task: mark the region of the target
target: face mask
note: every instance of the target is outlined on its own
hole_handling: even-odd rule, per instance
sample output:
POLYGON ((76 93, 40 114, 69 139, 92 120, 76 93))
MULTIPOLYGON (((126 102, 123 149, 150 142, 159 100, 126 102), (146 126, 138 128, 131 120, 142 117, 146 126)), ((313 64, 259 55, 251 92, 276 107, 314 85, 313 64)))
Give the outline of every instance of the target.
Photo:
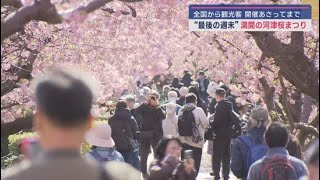
POLYGON ((174 97, 170 97, 169 96, 168 101, 171 102, 175 103, 176 102, 176 98, 174 97))

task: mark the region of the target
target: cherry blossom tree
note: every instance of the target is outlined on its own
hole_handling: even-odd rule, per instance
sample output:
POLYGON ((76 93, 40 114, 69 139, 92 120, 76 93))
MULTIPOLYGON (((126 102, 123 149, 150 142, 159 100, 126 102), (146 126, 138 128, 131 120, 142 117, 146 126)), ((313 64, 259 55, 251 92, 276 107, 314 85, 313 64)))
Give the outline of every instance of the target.
MULTIPOLYGON (((140 2, 128 3, 134 1, 104 1, 100 0, 82 1, 87 4, 81 5, 79 1, 54 1, 44 0, 34 1, 26 0, 22 1, 2 0, 1 5, 2 23, 1 36, 1 73, 2 77, 1 82, 1 107, 2 123, 8 122, 1 127, 7 128, 3 137, 26 128, 31 128, 32 112, 34 105, 32 95, 29 88, 29 80, 49 67, 58 63, 80 66, 93 74, 101 83, 100 95, 96 101, 97 104, 103 104, 120 96, 123 90, 133 91, 137 80, 148 82, 158 75, 170 77, 181 77, 184 70, 188 70, 195 74, 200 70, 205 70, 211 80, 222 80, 229 85, 235 95, 239 96, 238 100, 241 104, 252 103, 261 103, 266 106, 271 113, 273 119, 286 122, 303 142, 310 136, 318 136, 318 127, 319 121, 318 110, 319 94, 319 40, 316 29, 319 21, 314 22, 315 28, 314 32, 192 32, 188 31, 188 5, 196 3, 261 3, 263 2, 240 0, 206 0, 202 1, 192 0, 148 0, 140 2), (305 120, 306 124, 300 124, 301 114, 305 120), (17 122, 29 122, 20 127, 17 122), (304 96, 309 97, 307 101, 301 101, 304 96), (298 91, 298 97, 292 96, 298 91)), ((266 1, 262 3, 298 3, 294 1, 266 1)))

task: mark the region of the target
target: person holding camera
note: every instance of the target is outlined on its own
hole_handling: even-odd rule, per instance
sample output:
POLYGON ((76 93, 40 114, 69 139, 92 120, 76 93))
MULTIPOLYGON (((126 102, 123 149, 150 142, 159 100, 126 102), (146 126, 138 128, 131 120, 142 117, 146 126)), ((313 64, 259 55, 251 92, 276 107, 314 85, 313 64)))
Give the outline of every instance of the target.
POLYGON ((150 152, 150 147, 151 145, 154 151, 159 140, 162 138, 163 134, 162 124, 162 120, 165 119, 165 115, 161 108, 158 105, 159 94, 155 91, 152 91, 152 92, 148 94, 146 102, 140 105, 136 110, 141 116, 140 142, 141 143, 140 148, 140 158, 141 170, 143 174, 144 178, 148 176, 147 171, 147 162, 148 156, 150 152))
POLYGON ((158 143, 154 153, 155 159, 150 166, 150 175, 149 180, 195 180, 195 165, 194 161, 192 157, 192 151, 188 150, 184 152, 185 160, 183 161, 180 160, 182 147, 181 141, 177 138, 173 136, 165 136, 158 143))

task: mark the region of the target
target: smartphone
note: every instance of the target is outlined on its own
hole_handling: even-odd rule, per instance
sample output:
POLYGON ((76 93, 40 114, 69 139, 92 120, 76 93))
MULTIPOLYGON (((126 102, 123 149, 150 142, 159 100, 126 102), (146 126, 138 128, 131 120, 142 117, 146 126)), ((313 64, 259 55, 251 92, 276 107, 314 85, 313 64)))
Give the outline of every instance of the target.
POLYGON ((185 150, 184 153, 184 159, 193 158, 193 151, 191 150, 185 150))

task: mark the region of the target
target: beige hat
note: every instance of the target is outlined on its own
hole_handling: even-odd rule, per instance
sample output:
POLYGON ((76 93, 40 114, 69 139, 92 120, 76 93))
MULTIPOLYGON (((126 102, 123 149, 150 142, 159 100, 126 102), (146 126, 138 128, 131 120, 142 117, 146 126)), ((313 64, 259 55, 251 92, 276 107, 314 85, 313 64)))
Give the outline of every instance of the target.
POLYGON ((86 133, 85 138, 88 143, 95 146, 102 147, 114 147, 115 145, 114 141, 111 136, 111 128, 108 124, 104 123, 99 123, 94 127, 92 128, 86 133))

